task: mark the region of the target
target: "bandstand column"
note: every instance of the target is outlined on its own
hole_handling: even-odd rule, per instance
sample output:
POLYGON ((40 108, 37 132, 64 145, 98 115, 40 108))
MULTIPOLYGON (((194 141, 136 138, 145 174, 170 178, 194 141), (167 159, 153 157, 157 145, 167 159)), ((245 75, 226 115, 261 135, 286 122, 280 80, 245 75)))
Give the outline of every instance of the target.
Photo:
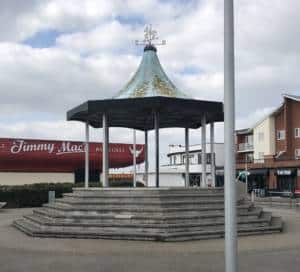
POLYGON ((85 188, 88 188, 89 186, 89 123, 90 122, 86 121, 85 126, 85 188))
POLYGON ((159 113, 160 112, 156 111, 154 113, 154 120, 155 138, 155 182, 156 187, 159 187, 159 113))
POLYGON ((206 116, 204 115, 201 120, 201 157, 202 172, 201 187, 205 187, 207 186, 206 181, 206 167, 207 163, 206 154, 206 116))
POLYGON ((103 158, 102 157, 103 163, 102 171, 103 175, 103 187, 108 187, 109 185, 108 179, 109 171, 109 137, 108 118, 107 113, 103 113, 102 119, 103 123, 102 122, 103 130, 103 148, 102 152, 103 158))
POLYGON ((210 125, 210 145, 211 163, 211 171, 212 183, 212 187, 215 187, 216 180, 215 165, 215 147, 214 130, 214 122, 211 122, 210 125))
POLYGON ((133 133, 133 187, 136 187, 136 131, 134 128, 133 133))
POLYGON ((145 130, 145 144, 144 146, 145 150, 144 148, 145 160, 145 167, 144 172, 145 170, 144 174, 145 186, 148 186, 148 173, 149 169, 148 152, 148 132, 149 131, 145 130))
POLYGON ((189 187, 189 128, 187 128, 189 127, 185 128, 185 154, 186 158, 185 165, 185 187, 189 187))

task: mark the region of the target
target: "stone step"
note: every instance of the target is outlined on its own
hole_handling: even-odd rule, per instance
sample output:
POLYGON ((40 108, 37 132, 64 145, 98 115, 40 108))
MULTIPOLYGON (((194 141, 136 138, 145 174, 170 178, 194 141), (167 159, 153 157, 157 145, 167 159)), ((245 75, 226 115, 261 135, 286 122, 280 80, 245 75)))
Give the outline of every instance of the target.
POLYGON ((143 195, 145 194, 141 194, 135 195, 128 193, 130 194, 123 192, 125 193, 120 194, 98 193, 91 194, 73 193, 67 193, 63 194, 64 199, 65 198, 79 198, 88 199, 92 198, 101 199, 121 199, 126 198, 133 199, 137 199, 137 201, 143 201, 143 199, 165 199, 192 198, 224 198, 224 194, 223 192, 213 193, 208 193, 210 194, 204 193, 178 193, 178 192, 170 194, 155 193, 143 195))
MULTIPOLYGON (((122 215, 106 217, 100 217, 88 218, 88 219, 80 217, 54 217, 50 214, 46 212, 41 212, 35 211, 32 216, 31 214, 25 218, 32 218, 33 222, 35 218, 45 220, 45 224, 56 225, 68 225, 70 224, 86 226, 105 225, 105 226, 116 225, 134 225, 137 227, 143 225, 151 225, 156 226, 161 224, 164 225, 172 225, 176 224, 184 226, 185 225, 205 225, 224 224, 224 215, 215 216, 217 215, 205 215, 197 218, 193 218, 189 217, 185 218, 178 217, 170 219, 171 218, 158 217, 154 218, 150 217, 139 218, 134 216, 128 215, 122 215)), ((268 213, 255 212, 257 213, 250 215, 239 216, 238 220, 240 223, 257 222, 261 222, 270 221, 272 215, 268 213)))
MULTIPOLYGON (((102 214, 96 213, 76 212, 72 213, 51 209, 45 207, 33 210, 33 213, 51 218, 57 218, 77 221, 80 220, 113 220, 117 218, 120 220, 127 220, 130 216, 130 220, 134 220, 139 221, 143 220, 147 221, 152 220, 150 221, 168 222, 172 221, 201 220, 208 218, 215 218, 224 217, 224 211, 220 210, 199 211, 194 214, 187 213, 178 215, 177 213, 169 214, 141 214, 119 213, 114 214, 110 213, 102 214)), ((260 216, 262 211, 262 207, 251 207, 251 209, 242 209, 238 210, 238 216, 241 216, 251 218, 256 218, 260 216)))
POLYGON ((200 192, 209 193, 222 192, 225 190, 221 187, 210 188, 206 187, 205 188, 201 187, 187 187, 189 188, 183 187, 158 187, 160 188, 154 187, 135 187, 137 188, 129 187, 95 187, 93 188, 73 188, 73 192, 75 193, 79 193, 81 192, 87 194, 87 193, 102 192, 108 192, 118 194, 116 193, 126 192, 130 192, 134 194, 145 193, 171 193, 175 192, 191 193, 200 192))
MULTIPOLYGON (((156 207, 139 205, 141 206, 132 207, 129 205, 114 206, 110 205, 103 206, 97 205, 71 205, 66 203, 57 202, 49 204, 44 204, 43 207, 51 208, 62 211, 77 212, 87 212, 92 213, 96 212, 101 213, 134 213, 168 213, 177 212, 175 213, 196 212, 206 210, 224 210, 224 205, 219 203, 212 204, 208 205, 198 205, 178 207, 166 207, 160 206, 156 207)), ((252 204, 248 204, 239 205, 237 209, 244 209, 248 210, 252 204)))
MULTIPOLYGON (((61 229, 58 231, 52 230, 45 228, 40 228, 35 224, 24 218, 15 221, 14 224, 17 228, 32 236, 43 237, 72 238, 91 238, 114 239, 145 240, 168 241, 183 241, 205 239, 219 238, 224 236, 224 227, 213 228, 208 230, 201 230, 193 231, 189 230, 184 232, 180 231, 176 232, 152 232, 138 231, 130 232, 121 231, 118 229, 112 229, 104 231, 89 230, 83 229, 71 230, 69 229, 65 230, 61 229)), ((283 227, 281 220, 279 219, 272 218, 270 225, 256 226, 242 226, 238 225, 238 235, 254 235, 281 232, 283 227)))
POLYGON ((128 205, 132 206, 136 205, 137 206, 145 205, 146 206, 169 206, 196 205, 223 204, 224 202, 223 198, 217 199, 191 199, 187 200, 183 199, 177 200, 168 200, 166 201, 162 199, 158 199, 139 202, 133 199, 108 199, 104 200, 98 199, 86 200, 81 198, 75 199, 61 198, 63 199, 56 199, 55 203, 59 203, 73 205, 91 205, 108 206, 106 205, 119 206, 128 205))
MULTIPOLYGON (((40 229, 54 232, 67 231, 75 232, 79 230, 84 230, 87 232, 93 232, 104 233, 111 232, 134 233, 163 233, 167 232, 171 234, 172 233, 185 233, 197 231, 214 230, 223 230, 224 226, 223 222, 213 223, 208 223, 204 222, 200 224, 106 224, 102 223, 98 224, 83 224, 69 223, 65 222, 60 224, 48 221, 44 218, 40 218, 36 216, 25 216, 24 218, 40 229)), ((250 228, 261 227, 270 225, 270 221, 264 220, 262 219, 237 225, 240 228, 250 228)))
MULTIPOLYGON (((82 222, 52 219, 34 214, 35 215, 27 215, 23 217, 34 222, 41 225, 58 227, 62 226, 69 227, 84 227, 88 228, 101 227, 126 228, 159 228, 157 229, 187 228, 209 226, 224 225, 224 218, 220 218, 218 219, 212 218, 199 221, 170 223, 168 222, 150 222, 144 223, 138 222, 138 223, 127 220, 123 220, 115 219, 110 222, 96 221, 95 220, 90 222, 86 221, 82 221, 82 222)), ((258 218, 250 219, 238 218, 238 224, 242 224, 263 223, 269 224, 271 219, 267 214, 258 218)))
MULTIPOLYGON (((239 224, 237 227, 238 235, 239 236, 261 235, 268 234, 279 233, 283 231, 283 223, 280 217, 272 217, 270 223, 271 224, 266 225, 253 227, 253 226, 239 224)), ((178 241, 176 242, 183 241, 199 240, 206 239, 220 238, 224 237, 224 230, 220 229, 218 230, 212 230, 205 232, 207 233, 191 232, 185 233, 185 235, 182 235, 182 233, 173 233, 169 235, 163 240, 167 242, 178 241)))
MULTIPOLYGON (((73 196, 81 196, 85 197, 94 196, 107 196, 111 197, 116 196, 130 196, 139 197, 160 196, 164 196, 171 197, 172 195, 176 196, 191 195, 206 195, 223 194, 224 192, 222 188, 209 189, 207 188, 89 188, 91 189, 73 188, 73 196)), ((65 196, 70 195, 69 193, 65 196)))

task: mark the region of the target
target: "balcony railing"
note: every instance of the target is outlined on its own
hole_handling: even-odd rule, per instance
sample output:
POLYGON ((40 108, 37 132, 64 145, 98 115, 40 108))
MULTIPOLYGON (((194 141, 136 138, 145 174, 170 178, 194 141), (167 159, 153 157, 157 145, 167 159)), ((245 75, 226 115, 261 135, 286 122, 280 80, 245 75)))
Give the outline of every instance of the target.
POLYGON ((254 148, 253 144, 251 143, 240 143, 238 146, 238 151, 252 151, 254 148))
POLYGON ((239 164, 246 164, 244 165, 249 164, 262 164, 266 161, 263 159, 250 159, 246 160, 236 160, 236 163, 239 164))

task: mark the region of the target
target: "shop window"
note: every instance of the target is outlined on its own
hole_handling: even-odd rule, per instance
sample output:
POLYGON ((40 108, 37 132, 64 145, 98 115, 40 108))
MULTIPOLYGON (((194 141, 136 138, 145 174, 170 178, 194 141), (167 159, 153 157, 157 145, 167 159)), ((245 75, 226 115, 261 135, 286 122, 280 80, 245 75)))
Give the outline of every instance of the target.
POLYGON ((300 138, 300 128, 295 128, 295 138, 300 138))
POLYGON ((285 140, 285 130, 278 130, 277 133, 277 140, 285 140))

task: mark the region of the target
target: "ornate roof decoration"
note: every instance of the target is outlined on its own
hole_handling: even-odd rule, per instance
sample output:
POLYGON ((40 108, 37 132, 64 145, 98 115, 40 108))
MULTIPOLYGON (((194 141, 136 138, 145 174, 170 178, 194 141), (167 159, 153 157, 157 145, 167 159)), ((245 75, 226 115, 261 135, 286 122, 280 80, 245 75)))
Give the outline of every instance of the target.
POLYGON ((183 98, 188 98, 184 93, 177 89, 177 88, 171 81, 167 76, 162 67, 159 61, 158 57, 156 53, 157 49, 154 45, 163 45, 167 42, 155 43, 154 41, 158 40, 157 33, 151 26, 146 26, 144 40, 141 42, 136 41, 136 44, 140 45, 145 45, 143 57, 141 62, 137 71, 131 80, 119 92, 114 98, 126 98, 149 97, 162 96, 166 97, 183 98))
POLYGON ((144 40, 142 41, 135 40, 136 45, 143 45, 147 46, 164 45, 166 44, 166 40, 162 40, 161 42, 153 42, 155 41, 159 39, 159 38, 157 35, 157 31, 153 29, 152 30, 152 25, 150 24, 151 25, 147 25, 144 30, 144 40))

